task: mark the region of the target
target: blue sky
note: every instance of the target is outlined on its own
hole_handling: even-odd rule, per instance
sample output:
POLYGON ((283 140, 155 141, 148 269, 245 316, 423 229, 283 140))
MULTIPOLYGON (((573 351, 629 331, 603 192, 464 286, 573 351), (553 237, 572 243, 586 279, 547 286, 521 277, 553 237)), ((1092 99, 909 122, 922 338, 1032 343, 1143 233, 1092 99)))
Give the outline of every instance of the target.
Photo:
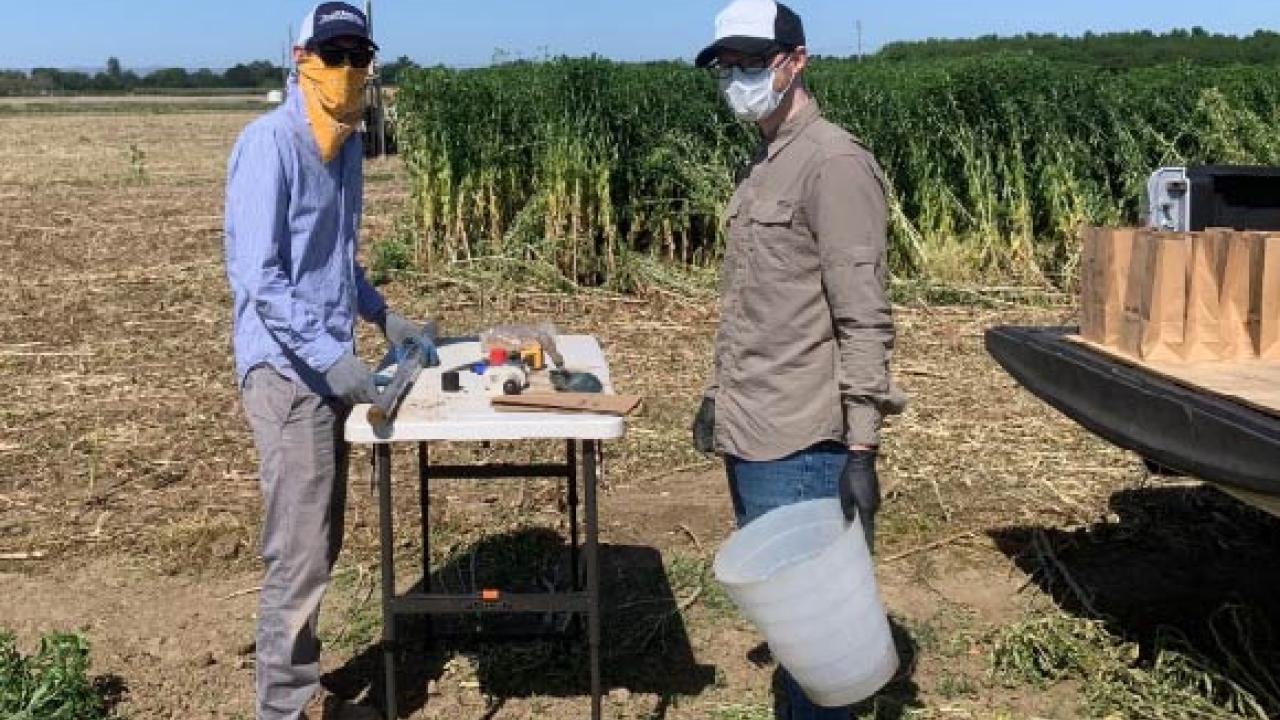
MULTIPOLYGON (((715 13, 727 0, 406 0, 376 0, 375 30, 386 56, 409 55, 420 62, 459 65, 486 64, 498 48, 522 56, 596 53, 620 59, 689 58, 709 38, 715 13)), ((127 68, 169 65, 224 67, 246 59, 279 58, 288 27, 294 25, 314 1, 279 0, 227 2, 223 0, 9 0, 6 4, 7 40, 0 48, 0 67, 97 67, 110 55, 118 55, 127 68)), ((1077 34, 1090 30, 1165 29, 1200 25, 1214 32, 1248 34, 1259 28, 1280 30, 1280 2, 1273 0, 1076 0, 1049 3, 1042 0, 892 0, 793 0, 790 4, 805 19, 812 51, 827 54, 850 54, 855 49, 855 22, 862 20, 867 51, 891 41, 929 37, 965 37, 990 33, 1051 32, 1077 34)))

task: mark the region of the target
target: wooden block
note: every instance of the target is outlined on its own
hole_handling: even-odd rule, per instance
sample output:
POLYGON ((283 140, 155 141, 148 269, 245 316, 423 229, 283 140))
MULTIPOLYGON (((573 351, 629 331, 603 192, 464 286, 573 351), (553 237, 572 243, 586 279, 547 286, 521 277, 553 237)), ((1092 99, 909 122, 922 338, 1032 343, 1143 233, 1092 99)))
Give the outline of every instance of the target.
POLYGON ((1280 236, 1268 236, 1263 242, 1262 256, 1261 287, 1259 295, 1259 320, 1258 349, 1260 357, 1271 360, 1280 360, 1280 236))
POLYGON ((542 410, 572 412, 581 412, 627 416, 636 410, 643 399, 638 396, 577 393, 528 393, 521 395, 496 397, 492 399, 492 404, 495 408, 503 410, 542 410))
POLYGON ((1222 322, 1223 317, 1222 290, 1227 261, 1230 233, 1221 230, 1193 234, 1192 240, 1187 292, 1185 342, 1182 349, 1183 359, 1193 362, 1223 359, 1229 354, 1223 339, 1222 322))

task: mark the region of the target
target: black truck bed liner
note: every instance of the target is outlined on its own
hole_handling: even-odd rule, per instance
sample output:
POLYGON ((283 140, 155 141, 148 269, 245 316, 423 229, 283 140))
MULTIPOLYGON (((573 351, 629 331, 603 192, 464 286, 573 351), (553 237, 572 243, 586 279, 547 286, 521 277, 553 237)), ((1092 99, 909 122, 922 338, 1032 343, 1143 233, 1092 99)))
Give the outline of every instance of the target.
POLYGON ((1093 433, 1160 466, 1208 481, 1272 497, 1280 497, 1280 418, 1205 391, 1181 385, 1134 366, 1127 365, 1067 339, 1076 328, 997 327, 986 332, 986 349, 1022 386, 1093 433))

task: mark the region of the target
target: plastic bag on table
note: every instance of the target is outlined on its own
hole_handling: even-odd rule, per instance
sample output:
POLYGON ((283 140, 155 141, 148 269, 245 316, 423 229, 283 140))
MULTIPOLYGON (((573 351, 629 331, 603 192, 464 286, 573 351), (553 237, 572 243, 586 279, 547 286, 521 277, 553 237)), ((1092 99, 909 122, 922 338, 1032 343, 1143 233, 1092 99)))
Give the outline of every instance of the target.
MULTIPOLYGON (((560 368, 564 369, 564 361, 556 344, 557 331, 554 324, 548 322, 535 325, 510 324, 496 326, 480 333, 480 341, 483 353, 487 356, 493 348, 504 348, 511 356, 524 357, 533 352, 540 358, 545 358, 560 368)), ((536 364, 544 364, 540 359, 536 364)))

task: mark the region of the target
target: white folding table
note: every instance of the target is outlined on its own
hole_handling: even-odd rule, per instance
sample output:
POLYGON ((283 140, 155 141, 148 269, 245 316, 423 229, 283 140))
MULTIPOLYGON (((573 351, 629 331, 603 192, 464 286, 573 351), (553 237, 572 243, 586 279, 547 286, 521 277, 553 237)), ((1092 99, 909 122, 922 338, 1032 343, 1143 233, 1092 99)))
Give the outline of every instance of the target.
MULTIPOLYGON (((592 719, 601 718, 601 650, 597 491, 601 472, 601 443, 625 435, 624 419, 616 416, 542 412, 499 412, 491 406, 482 377, 470 372, 461 372, 461 392, 444 393, 440 376, 446 371, 481 359, 479 342, 454 342, 439 346, 441 366, 424 370, 406 398, 394 422, 388 428, 376 428, 367 421, 368 405, 354 407, 344 429, 347 443, 372 446, 379 500, 386 719, 398 718, 396 691, 397 618, 402 616, 464 615, 494 613, 577 613, 585 618, 590 657, 592 719), (430 479, 520 479, 553 478, 566 480, 570 535, 570 591, 538 594, 507 594, 495 589, 471 595, 432 593, 429 539, 430 479), (392 501, 392 446, 397 443, 417 444, 422 543, 422 591, 398 596, 396 591, 392 501), (431 465, 429 445, 434 442, 494 442, 521 440, 563 441, 566 457, 564 464, 431 465), (578 477, 582 477, 585 536, 580 546, 578 514, 578 477), (586 576, 584 588, 579 578, 580 547, 586 576)), ((591 372, 601 379, 607 393, 613 392, 606 360, 598 342, 591 336, 559 336, 556 343, 569 370, 591 372)))

